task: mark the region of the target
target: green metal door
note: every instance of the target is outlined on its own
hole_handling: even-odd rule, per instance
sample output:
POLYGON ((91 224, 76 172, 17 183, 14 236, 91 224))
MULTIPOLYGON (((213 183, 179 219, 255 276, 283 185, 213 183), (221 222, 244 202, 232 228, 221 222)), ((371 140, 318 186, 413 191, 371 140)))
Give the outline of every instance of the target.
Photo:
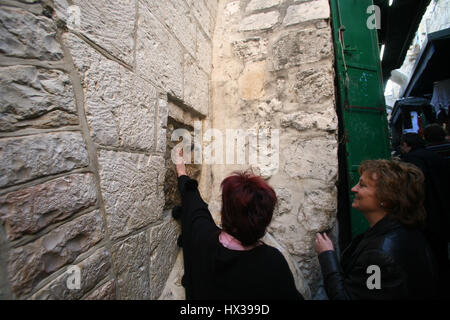
MULTIPOLYGON (((341 117, 343 131, 341 142, 345 144, 345 154, 348 178, 347 178, 350 206, 353 199, 353 195, 350 190, 359 180, 358 168, 362 160, 386 158, 390 157, 386 111, 383 89, 377 32, 377 28, 369 29, 367 22, 371 15, 367 13, 369 6, 373 5, 373 0, 330 0, 332 15, 333 30, 339 98, 338 105, 341 117)), ((350 218, 352 237, 363 232, 369 227, 362 214, 356 210, 351 209, 350 218)))

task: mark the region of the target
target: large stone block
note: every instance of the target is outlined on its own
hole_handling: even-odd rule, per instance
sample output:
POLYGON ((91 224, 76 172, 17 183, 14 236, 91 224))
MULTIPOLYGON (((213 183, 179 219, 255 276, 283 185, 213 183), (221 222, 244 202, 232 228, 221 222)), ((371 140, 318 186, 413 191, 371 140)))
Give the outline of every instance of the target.
POLYGON ((153 222, 157 221, 161 216, 164 204, 164 197, 158 190, 158 179, 162 170, 164 170, 164 160, 162 157, 111 151, 101 150, 99 156, 101 187, 106 209, 108 227, 111 233, 111 238, 116 239, 126 235, 153 222))
POLYGON ((115 62, 107 59, 82 41, 77 37, 67 33, 64 38, 71 50, 76 66, 80 73, 84 91, 86 114, 94 141, 104 146, 120 146, 129 149, 151 152, 155 147, 155 124, 157 97, 156 89, 150 84, 115 62))
POLYGON ((297 130, 301 131, 305 131, 313 129, 317 129, 330 132, 333 132, 337 130, 338 121, 337 120, 337 116, 333 106, 331 105, 327 110, 314 113, 304 112, 302 111, 285 115, 281 119, 281 125, 284 127, 291 127, 297 130))
POLYGON ((111 268, 111 260, 109 252, 103 248, 101 248, 84 260, 74 266, 79 268, 80 272, 80 289, 69 289, 67 284, 70 280, 69 277, 74 274, 70 269, 52 281, 32 296, 32 299, 45 300, 78 300, 85 294, 95 287, 95 285, 108 275, 111 268))
POLYGON ((192 0, 187 0, 189 5, 191 9, 192 14, 195 16, 203 30, 210 39, 212 39, 213 27, 213 20, 214 18, 206 5, 204 1, 192 0))
POLYGON ((196 56, 196 35, 197 31, 196 24, 193 17, 190 12, 190 8, 186 4, 184 0, 160 1, 145 1, 139 0, 142 1, 142 6, 147 7, 152 12, 154 16, 158 17, 165 23, 168 28, 183 45, 188 52, 194 57, 196 56))
POLYGON ((28 127, 45 128, 50 128, 78 124, 78 119, 72 86, 68 75, 58 70, 49 70, 37 68, 33 66, 14 66, 10 67, 0 68, 0 131, 12 131, 28 127))
POLYGON ((210 12, 211 16, 215 19, 217 13, 219 0, 206 0, 205 3, 207 7, 210 12))
POLYGON ((202 32, 198 32, 197 35, 197 47, 196 56, 200 67, 208 74, 210 74, 212 69, 212 42, 207 37, 206 38, 202 32))
POLYGON ((161 153, 165 153, 166 152, 167 140, 166 136, 167 134, 167 124, 169 112, 169 108, 168 104, 167 99, 160 98, 159 100, 158 111, 158 123, 157 142, 156 151, 161 153))
POLYGON ((324 28, 322 29, 306 29, 299 32, 292 32, 282 36, 281 38, 274 42, 273 49, 273 66, 275 70, 288 69, 286 68, 296 67, 305 64, 319 61, 328 58, 332 58, 332 53, 333 51, 331 33, 329 28, 324 28))
POLYGON ((198 67, 195 61, 187 55, 185 55, 184 72, 184 102, 191 107, 206 117, 208 115, 209 107, 209 82, 208 75, 198 67))
POLYGON ((330 8, 328 0, 315 0, 288 7, 286 15, 283 24, 287 26, 311 20, 320 19, 326 19, 330 17, 330 8))
POLYGON ((8 272, 13 292, 18 297, 26 295, 42 280, 65 265, 74 261, 78 255, 87 250, 104 238, 104 226, 98 210, 95 210, 61 226, 35 241, 22 247, 11 250, 8 263, 8 272))
MULTIPOLYGON (((297 216, 297 209, 291 214, 284 214, 280 216, 274 216, 268 228, 268 230, 273 237, 276 238, 291 255, 296 256, 310 255, 311 251, 313 251, 312 245, 313 243, 311 233, 308 233, 300 222, 297 216)), ((303 274, 303 269, 301 269, 301 270, 303 274)))
POLYGON ((150 298, 149 277, 149 258, 150 250, 146 231, 130 237, 125 240, 115 244, 112 249, 113 253, 113 262, 117 279, 119 294, 117 298, 123 300, 147 300, 150 298))
POLYGON ((60 132, 13 138, 0 139, 0 157, 2 160, 2 165, 0 168, 0 187, 3 187, 28 181, 32 179, 44 176, 72 170, 76 168, 86 167, 89 163, 88 156, 85 143, 80 133, 76 132, 60 132))
POLYGON ((337 191, 335 187, 325 188, 305 191, 305 196, 299 214, 299 219, 307 231, 317 233, 329 229, 334 225, 335 221, 337 206, 337 191))
POLYGON ((274 210, 273 214, 275 217, 280 216, 286 214, 290 214, 293 209, 293 206, 292 193, 289 189, 282 187, 277 187, 279 188, 275 188, 275 190, 277 198, 277 204, 274 210))
POLYGON ((266 58, 268 53, 267 48, 268 40, 265 38, 257 37, 254 37, 243 40, 237 40, 232 43, 233 51, 234 55, 235 55, 245 62, 262 60, 266 58))
POLYGON ((239 27, 239 31, 251 31, 266 30, 274 27, 277 22, 278 24, 279 15, 280 15, 278 11, 270 11, 272 12, 254 14, 247 17, 242 20, 239 27))
POLYGON ((69 28, 82 34, 109 52, 109 53, 130 65, 133 65, 133 59, 134 33, 136 17, 136 0, 122 0, 118 1, 102 0, 93 1, 87 0, 73 0, 70 7, 67 0, 55 0, 55 11, 59 19, 65 21, 69 28))
POLYGON ((140 3, 136 50, 136 67, 138 74, 144 78, 155 82, 168 92, 181 99, 183 98, 183 49, 150 11, 140 3))
POLYGON ((109 281, 93 291, 89 294, 82 299, 84 300, 115 300, 116 298, 116 291, 115 284, 114 280, 109 281))
POLYGON ((0 197, 0 220, 5 227, 5 231, 9 240, 13 240, 27 234, 33 234, 39 231, 53 223, 63 220, 80 210, 95 205, 96 199, 96 188, 92 174, 74 174, 52 180, 48 182, 31 187, 12 192, 0 197))
POLYGON ((175 263, 178 251, 177 240, 181 230, 180 225, 170 217, 160 225, 153 227, 149 232, 150 254, 150 293, 151 299, 157 299, 161 294, 174 264, 175 263))
POLYGON ((185 289, 182 285, 182 278, 184 274, 184 269, 183 254, 182 250, 179 250, 176 260, 171 270, 165 286, 162 293, 158 298, 158 300, 185 300, 186 298, 185 289))
POLYGON ((261 61, 247 64, 244 70, 238 80, 239 90, 238 90, 240 98, 246 100, 254 100, 262 97, 265 93, 264 89, 265 81, 266 61, 261 61))
POLYGON ((285 165, 284 170, 291 178, 300 179, 312 179, 321 180, 329 183, 333 183, 337 177, 337 172, 338 168, 337 161, 337 141, 333 139, 321 137, 304 141, 300 140, 294 140, 285 148, 281 148, 282 156, 285 160, 285 165))
POLYGON ((38 16, 21 9, 2 6, 0 13, 0 24, 3 26, 0 29, 0 53, 9 56, 21 58, 45 60, 55 61, 63 58, 63 52, 55 37, 56 35, 56 27, 52 20, 44 16, 38 16))
POLYGON ((331 65, 311 68, 296 73, 293 88, 300 104, 321 104, 325 102, 325 100, 334 97, 334 72, 332 66, 331 65))
POLYGON ((250 12, 253 11, 271 8, 279 5, 281 1, 282 0, 254 0, 250 1, 246 8, 246 11, 250 12))

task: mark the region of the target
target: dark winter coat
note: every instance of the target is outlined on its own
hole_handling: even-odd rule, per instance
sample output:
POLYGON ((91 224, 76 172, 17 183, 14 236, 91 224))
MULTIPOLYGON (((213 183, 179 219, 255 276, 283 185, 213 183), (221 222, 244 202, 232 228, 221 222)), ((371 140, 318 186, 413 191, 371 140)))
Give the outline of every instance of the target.
POLYGON ((333 300, 341 300, 360 299, 369 300, 376 299, 380 300, 389 299, 423 299, 436 297, 436 280, 437 276, 436 265, 434 258, 422 232, 418 229, 411 229, 386 216, 363 234, 356 237, 347 248, 343 251, 340 265, 334 251, 325 251, 318 256, 324 280, 325 288, 329 298, 333 300), (380 284, 379 288, 374 287, 375 271, 369 266, 375 266, 379 267, 380 284))
POLYGON ((203 201, 197 188, 197 182, 185 175, 178 178, 179 189, 182 197, 182 207, 175 213, 174 218, 181 219, 182 233, 179 244, 183 247, 184 265, 185 271, 182 282, 186 290, 186 299, 304 299, 296 289, 294 278, 284 257, 277 249, 264 244, 247 251, 238 251, 227 249, 220 243, 218 238, 221 230, 217 227, 208 209, 207 204, 203 201))

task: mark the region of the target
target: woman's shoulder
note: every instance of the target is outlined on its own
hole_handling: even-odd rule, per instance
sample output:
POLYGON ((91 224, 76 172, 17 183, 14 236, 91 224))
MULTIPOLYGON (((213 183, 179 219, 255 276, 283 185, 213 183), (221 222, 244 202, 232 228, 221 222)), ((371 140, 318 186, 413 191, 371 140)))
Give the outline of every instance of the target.
POLYGON ((260 258, 264 260, 267 265, 274 266, 278 266, 287 267, 288 265, 286 260, 282 253, 276 248, 267 244, 263 243, 263 244, 253 249, 260 257, 260 258))
POLYGON ((385 230, 385 232, 380 233, 370 239, 367 244, 365 250, 365 256, 371 257, 369 259, 380 259, 392 261, 400 261, 405 260, 405 255, 413 256, 420 252, 426 248, 426 241, 423 233, 420 228, 406 226, 398 222, 393 222, 390 228, 385 230))

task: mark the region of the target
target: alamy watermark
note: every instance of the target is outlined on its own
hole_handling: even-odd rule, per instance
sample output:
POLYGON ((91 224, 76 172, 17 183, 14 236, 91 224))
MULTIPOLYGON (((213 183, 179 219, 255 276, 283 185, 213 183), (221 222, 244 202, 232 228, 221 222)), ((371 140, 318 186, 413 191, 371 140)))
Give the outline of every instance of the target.
POLYGON ((195 121, 193 135, 186 129, 181 128, 174 130, 171 136, 171 140, 175 142, 180 142, 172 149, 171 158, 174 164, 178 164, 182 161, 177 152, 181 149, 183 150, 183 159, 186 164, 225 164, 229 165, 238 164, 247 164, 262 167, 274 174, 278 171, 279 163, 279 129, 259 128, 261 129, 228 129, 222 130, 211 128, 202 133, 202 121, 195 121))
POLYGON ((75 265, 70 265, 65 273, 69 275, 66 281, 66 287, 70 290, 80 290, 81 288, 81 269, 80 267, 75 265))
POLYGON ((366 24, 368 29, 372 30, 375 29, 381 29, 381 10, 379 6, 375 5, 371 5, 367 8, 366 13, 370 15, 367 20, 366 24))
POLYGON ((368 278, 366 282, 366 285, 369 290, 377 289, 381 289, 381 270, 379 266, 377 265, 369 265, 366 271, 367 274, 371 274, 368 278))

